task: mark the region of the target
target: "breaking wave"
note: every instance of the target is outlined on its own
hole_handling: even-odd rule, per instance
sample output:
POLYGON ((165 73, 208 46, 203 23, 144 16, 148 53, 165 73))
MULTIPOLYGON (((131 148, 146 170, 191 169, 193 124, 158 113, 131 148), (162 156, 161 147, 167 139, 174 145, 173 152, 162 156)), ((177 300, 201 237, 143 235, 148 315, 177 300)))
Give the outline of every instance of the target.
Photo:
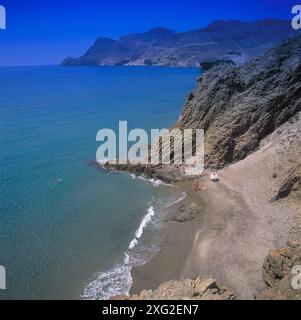
MULTIPOLYGON (((84 292, 81 296, 82 299, 93 300, 105 300, 117 295, 128 295, 133 282, 131 272, 132 268, 143 264, 150 259, 155 254, 154 250, 150 250, 150 253, 146 254, 147 250, 144 246, 142 249, 139 245, 139 241, 143 234, 145 229, 152 221, 156 214, 153 204, 148 209, 138 228, 135 233, 135 237, 130 242, 121 262, 116 264, 111 268, 96 275, 96 278, 92 281, 84 288, 84 292)), ((168 207, 183 200, 187 196, 184 191, 181 196, 176 200, 168 203, 167 207, 168 207)))

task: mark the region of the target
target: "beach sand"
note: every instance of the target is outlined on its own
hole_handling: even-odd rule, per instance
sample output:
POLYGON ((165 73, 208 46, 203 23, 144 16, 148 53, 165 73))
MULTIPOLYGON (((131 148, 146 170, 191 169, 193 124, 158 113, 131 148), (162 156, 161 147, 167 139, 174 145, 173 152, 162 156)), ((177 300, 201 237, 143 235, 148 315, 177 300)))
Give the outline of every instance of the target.
MULTIPOLYGON (((193 248, 192 244, 195 242, 195 238, 202 225, 204 205, 201 198, 191 188, 191 182, 178 183, 178 187, 186 192, 186 198, 167 209, 165 220, 158 236, 162 238, 163 245, 161 249, 153 259, 141 266, 136 267, 132 269, 133 283, 130 294, 140 293, 144 289, 155 289, 163 282, 173 279, 181 279, 190 278, 198 275, 198 263, 193 258, 193 248), (199 212, 194 215, 192 220, 182 222, 172 221, 177 215, 181 215, 185 206, 188 206, 192 203, 199 207, 199 212)), ((191 218, 187 215, 187 219, 191 218)), ((186 215, 184 214, 184 221, 186 215)))
POLYGON ((301 225, 300 221, 301 213, 300 202, 290 198, 285 199, 275 202, 271 201, 290 169, 300 162, 301 154, 301 119, 297 117, 297 122, 285 124, 263 141, 259 150, 255 152, 242 161, 233 164, 218 172, 221 181, 214 183, 206 175, 198 180, 209 187, 207 191, 192 191, 192 181, 177 185, 188 193, 186 199, 171 208, 166 217, 179 214, 182 205, 188 205, 192 202, 201 207, 201 212, 192 220, 181 222, 165 222, 161 232, 165 237, 165 244, 161 250, 153 259, 142 266, 134 268, 132 272, 133 282, 131 293, 139 293, 144 289, 155 289, 163 282, 174 279, 194 278, 198 276, 215 278, 221 285, 232 289, 240 299, 252 299, 254 295, 265 287, 262 278, 262 264, 269 251, 274 248, 285 245, 288 240, 301 238, 301 225))

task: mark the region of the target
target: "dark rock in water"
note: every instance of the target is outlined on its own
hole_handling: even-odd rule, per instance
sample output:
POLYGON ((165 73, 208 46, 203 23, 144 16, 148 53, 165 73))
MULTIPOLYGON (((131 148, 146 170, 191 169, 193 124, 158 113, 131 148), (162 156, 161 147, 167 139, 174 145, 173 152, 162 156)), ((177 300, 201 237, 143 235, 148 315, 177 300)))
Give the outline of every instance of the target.
POLYGON ((267 287, 267 289, 263 291, 256 295, 256 299, 267 299, 274 300, 278 299, 282 300, 291 299, 301 299, 301 289, 297 290, 293 288, 292 283, 292 279, 296 274, 292 274, 292 268, 295 266, 301 265, 301 242, 297 241, 289 241, 288 246, 283 248, 272 250, 267 257, 264 262, 263 267, 263 279, 267 287))
POLYGON ((287 178, 283 181, 274 200, 278 200, 286 197, 293 193, 300 197, 301 199, 301 164, 298 165, 292 169, 290 171, 287 178))
POLYGON ((62 65, 69 66, 80 65, 87 66, 110 65, 134 65, 184 67, 199 67, 200 63, 205 61, 230 60, 237 64, 241 64, 249 60, 265 50, 275 45, 296 33, 291 27, 291 21, 266 19, 261 21, 245 22, 234 20, 225 21, 220 19, 202 29, 183 32, 178 32, 164 28, 155 28, 143 33, 132 34, 124 36, 117 40, 105 38, 100 38, 96 40, 94 44, 85 54, 78 58, 68 58, 63 61, 62 65))
POLYGON ((205 167, 220 168, 234 161, 243 159, 258 147, 261 140, 301 110, 301 35, 292 39, 285 41, 279 46, 268 51, 241 67, 224 65, 210 69, 201 76, 197 88, 188 96, 179 120, 175 127, 182 129, 205 129, 205 167))

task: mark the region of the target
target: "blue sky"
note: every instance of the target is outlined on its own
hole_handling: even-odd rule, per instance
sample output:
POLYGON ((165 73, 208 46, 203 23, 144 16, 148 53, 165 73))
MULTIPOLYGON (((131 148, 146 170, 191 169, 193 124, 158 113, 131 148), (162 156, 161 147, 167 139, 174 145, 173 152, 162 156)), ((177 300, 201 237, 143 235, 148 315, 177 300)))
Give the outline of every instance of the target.
POLYGON ((158 1, 136 0, 85 0, 54 0, 50 1, 34 0, 0 0, 0 4, 6 6, 7 16, 7 30, 0 30, 0 65, 29 65, 58 64, 64 57, 81 55, 94 42, 97 37, 102 36, 117 38, 125 34, 136 32, 142 32, 157 26, 167 27, 179 31, 183 31, 200 28, 217 19, 229 19, 252 20, 267 18, 291 19, 291 12, 292 6, 301 2, 301 0, 187 0, 162 0, 158 1))

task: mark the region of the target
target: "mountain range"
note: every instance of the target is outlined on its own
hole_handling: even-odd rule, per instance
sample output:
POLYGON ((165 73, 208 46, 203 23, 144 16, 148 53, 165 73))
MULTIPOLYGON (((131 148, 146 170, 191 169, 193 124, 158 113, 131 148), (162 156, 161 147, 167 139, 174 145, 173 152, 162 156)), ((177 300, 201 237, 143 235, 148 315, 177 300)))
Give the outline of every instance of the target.
POLYGON ((98 38, 92 46, 81 56, 77 58, 69 57, 63 60, 61 64, 65 66, 100 66, 104 65, 153 66, 186 67, 199 67, 202 63, 207 66, 216 61, 219 62, 223 61, 240 65, 261 53, 263 51, 276 45, 281 41, 290 37, 295 33, 289 20, 264 19, 266 20, 247 22, 235 20, 218 20, 201 29, 184 32, 179 32, 165 28, 154 28, 144 33, 138 33, 126 35, 117 40, 103 37, 98 38))

